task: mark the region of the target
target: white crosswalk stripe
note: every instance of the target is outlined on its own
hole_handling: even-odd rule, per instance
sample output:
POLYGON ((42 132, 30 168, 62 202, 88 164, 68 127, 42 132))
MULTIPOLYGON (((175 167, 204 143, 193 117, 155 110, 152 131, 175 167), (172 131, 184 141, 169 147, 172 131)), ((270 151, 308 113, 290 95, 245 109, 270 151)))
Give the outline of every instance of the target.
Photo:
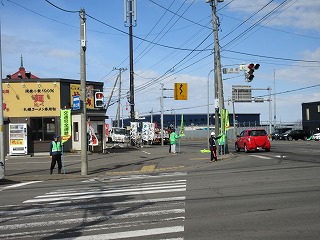
POLYGON ((151 179, 140 175, 139 179, 132 182, 128 179, 124 182, 118 181, 112 185, 105 183, 106 179, 93 186, 78 188, 63 189, 46 193, 23 202, 21 206, 13 206, 6 208, 0 208, 0 239, 115 239, 183 239, 185 212, 185 205, 186 179, 177 179, 176 174, 172 180, 169 175, 151 179))

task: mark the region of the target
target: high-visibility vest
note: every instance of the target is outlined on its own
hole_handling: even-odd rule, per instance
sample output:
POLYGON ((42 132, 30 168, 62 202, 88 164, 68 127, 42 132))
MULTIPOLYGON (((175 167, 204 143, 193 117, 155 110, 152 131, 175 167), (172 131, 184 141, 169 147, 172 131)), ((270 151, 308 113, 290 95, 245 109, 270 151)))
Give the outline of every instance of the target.
POLYGON ((61 152, 61 143, 59 142, 52 141, 52 147, 51 151, 54 152, 61 152))

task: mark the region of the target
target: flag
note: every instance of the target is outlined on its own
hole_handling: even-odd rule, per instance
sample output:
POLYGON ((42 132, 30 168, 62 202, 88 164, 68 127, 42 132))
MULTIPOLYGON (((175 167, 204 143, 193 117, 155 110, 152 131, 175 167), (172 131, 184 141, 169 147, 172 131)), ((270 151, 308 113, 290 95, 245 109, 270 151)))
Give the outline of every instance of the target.
POLYGON ((181 117, 181 121, 180 132, 180 136, 184 136, 184 129, 185 131, 184 126, 184 117, 182 113, 181 117))
POLYGON ((71 138, 71 110, 69 109, 63 109, 65 110, 60 110, 61 129, 61 144, 65 144, 63 143, 67 141, 71 138))
POLYGON ((229 130, 230 126, 229 119, 229 112, 226 108, 225 113, 225 131, 229 130))
POLYGON ((87 123, 88 131, 89 134, 89 138, 88 145, 93 146, 97 146, 99 143, 97 136, 95 134, 93 127, 91 125, 90 118, 87 123))
POLYGON ((227 109, 221 109, 220 122, 220 134, 224 134, 225 132, 225 110, 227 109))

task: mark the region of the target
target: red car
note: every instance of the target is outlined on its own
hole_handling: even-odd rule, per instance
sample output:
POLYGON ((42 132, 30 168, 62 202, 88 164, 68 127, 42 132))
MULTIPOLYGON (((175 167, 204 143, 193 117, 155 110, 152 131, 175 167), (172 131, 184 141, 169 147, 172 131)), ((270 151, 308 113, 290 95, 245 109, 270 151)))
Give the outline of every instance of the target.
POLYGON ((238 153, 242 148, 246 152, 253 150, 257 151, 261 149, 265 149, 266 152, 270 151, 271 147, 267 132, 263 129, 248 129, 250 130, 246 130, 242 131, 240 135, 237 135, 237 139, 235 143, 235 148, 238 153))

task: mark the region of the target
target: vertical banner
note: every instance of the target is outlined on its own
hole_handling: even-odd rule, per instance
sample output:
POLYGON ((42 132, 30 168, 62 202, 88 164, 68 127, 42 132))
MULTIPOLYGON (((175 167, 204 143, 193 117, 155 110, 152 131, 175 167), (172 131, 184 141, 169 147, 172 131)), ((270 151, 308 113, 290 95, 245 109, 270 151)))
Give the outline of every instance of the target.
POLYGON ((155 137, 155 124, 153 123, 149 123, 150 126, 149 131, 149 139, 147 140, 152 141, 153 141, 155 137))
POLYGON ((93 127, 92 128, 91 123, 89 119, 87 125, 88 126, 89 138, 89 145, 92 146, 97 146, 99 144, 98 139, 95 134, 93 127))
POLYGON ((221 122, 220 129, 220 134, 225 134, 225 109, 221 109, 220 124, 221 122))
POLYGON ((181 121, 180 132, 180 136, 184 136, 185 135, 184 132, 185 131, 184 126, 184 117, 182 113, 181 117, 181 121))
POLYGON ((65 110, 60 110, 61 129, 61 144, 63 144, 71 138, 71 110, 69 109, 63 109, 65 110))
POLYGON ((222 135, 222 137, 218 139, 219 146, 220 145, 224 145, 225 143, 225 109, 221 109, 220 118, 220 135, 222 135))
POLYGON ((138 130, 138 123, 136 122, 131 122, 130 125, 131 129, 130 127, 130 136, 131 140, 135 140, 133 141, 137 140, 138 130))
POLYGON ((142 125, 142 140, 146 142, 148 141, 149 137, 149 127, 150 129, 149 124, 149 122, 143 122, 142 125))
POLYGON ((105 124, 105 136, 106 142, 108 142, 109 130, 109 124, 105 124))
POLYGON ((225 132, 227 132, 228 131, 230 127, 229 118, 229 112, 226 108, 225 113, 225 132))

